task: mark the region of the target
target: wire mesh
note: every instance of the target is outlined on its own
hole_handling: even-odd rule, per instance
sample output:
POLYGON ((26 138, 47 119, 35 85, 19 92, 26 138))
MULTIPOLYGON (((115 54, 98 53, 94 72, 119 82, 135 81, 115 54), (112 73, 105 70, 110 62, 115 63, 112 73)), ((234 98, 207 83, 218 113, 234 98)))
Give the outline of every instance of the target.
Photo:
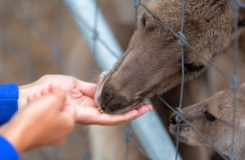
MULTIPOLYGON (((141 3, 141 0, 132 0, 133 5, 135 9, 136 18, 135 21, 137 27, 137 19, 138 9, 141 5, 152 17, 158 20, 166 31, 170 31, 178 40, 180 46, 181 68, 181 80, 180 85, 181 83, 180 92, 179 105, 176 110, 164 101, 162 97, 158 98, 174 112, 176 113, 177 130, 176 147, 176 155, 175 160, 179 159, 178 158, 179 142, 179 124, 183 119, 197 134, 218 153, 224 159, 237 159, 234 156, 235 134, 236 122, 236 93, 239 85, 238 81, 236 77, 237 64, 238 52, 238 23, 237 16, 234 20, 234 24, 233 28, 235 31, 234 44, 233 63, 233 72, 231 76, 225 74, 224 71, 217 66, 210 60, 208 60, 197 50, 188 42, 184 34, 184 29, 185 19, 184 21, 185 13, 185 6, 186 0, 180 0, 179 5, 180 3, 180 22, 181 26, 179 32, 175 32, 167 23, 147 7, 145 4, 141 3), (188 47, 190 49, 199 56, 199 57, 207 62, 209 66, 214 68, 214 70, 228 82, 231 84, 233 95, 233 116, 232 121, 233 131, 231 139, 232 145, 228 158, 221 152, 215 144, 211 142, 208 138, 203 136, 194 126, 183 117, 182 110, 183 101, 184 87, 185 76, 184 55, 184 47, 188 47)), ((238 12, 238 8, 242 6, 242 1, 236 0, 235 12, 238 12)), ((126 133, 126 137, 128 136, 126 133)))
MULTIPOLYGON (((177 130, 176 147, 176 153, 178 153, 179 139, 179 121, 184 120, 197 134, 219 154, 224 159, 237 159, 234 154, 234 150, 236 131, 236 93, 239 86, 239 82, 236 75, 237 70, 238 58, 238 52, 239 54, 238 47, 238 12, 239 7, 243 7, 243 5, 241 1, 233 1, 233 7, 235 13, 236 11, 236 15, 233 21, 233 29, 235 32, 234 36, 234 40, 233 65, 233 71, 230 78, 226 75, 224 74, 222 70, 217 67, 210 61, 208 62, 210 66, 212 66, 222 77, 230 82, 232 92, 233 96, 232 100, 233 108, 232 126, 233 130, 232 131, 232 135, 231 139, 232 143, 230 150, 230 153, 228 157, 223 155, 224 154, 220 151, 219 151, 218 147, 214 144, 207 138, 203 136, 202 135, 199 131, 195 129, 195 126, 192 126, 192 124, 183 118, 182 111, 181 112, 183 98, 184 78, 184 64, 183 66, 184 58, 183 54, 184 56, 183 46, 185 45, 190 48, 201 57, 202 54, 201 54, 187 42, 183 33, 184 21, 184 8, 185 2, 184 0, 180 2, 181 6, 181 23, 180 21, 181 27, 181 31, 177 33, 169 26, 165 22, 151 11, 143 4, 141 4, 153 17, 157 19, 162 23, 164 28, 166 28, 172 32, 174 36, 179 39, 180 44, 181 48, 181 61, 182 63, 181 68, 182 72, 181 77, 181 82, 180 101, 179 99, 180 104, 176 111, 175 109, 168 104, 167 105, 166 101, 161 97, 158 98, 174 112, 176 113, 177 130), (179 118, 181 117, 182 119, 179 118)), ((177 155, 176 158, 177 160, 177 155)))
MULTIPOLYGON (((201 55, 204 55, 197 50, 190 44, 188 42, 183 32, 184 32, 184 26, 185 20, 184 22, 185 8, 185 2, 184 0, 180 1, 181 10, 180 21, 181 27, 179 32, 175 32, 167 23, 152 11, 145 5, 139 0, 133 0, 133 4, 135 8, 135 12, 137 16, 138 11, 138 7, 141 6, 154 18, 161 22, 162 26, 164 27, 166 31, 170 31, 178 40, 178 42, 180 46, 181 68, 181 83, 180 81, 181 86, 179 102, 179 105, 176 110, 168 104, 161 98, 163 97, 159 97, 162 102, 169 107, 172 111, 176 113, 177 128, 176 149, 176 158, 174 159, 178 159, 177 154, 178 156, 179 144, 179 123, 182 119, 183 120, 208 144, 224 159, 236 159, 234 152, 235 138, 236 134, 235 130, 236 126, 236 93, 239 85, 238 81, 236 77, 237 64, 238 50, 238 23, 237 16, 234 20, 234 24, 233 28, 235 31, 234 51, 233 56, 233 72, 231 76, 227 75, 217 66, 210 60, 208 60, 204 57, 201 55), (232 121, 233 131, 231 139, 232 143, 232 147, 231 147, 229 156, 228 157, 223 155, 223 154, 214 143, 211 142, 208 138, 203 136, 194 126, 183 117, 182 112, 183 99, 184 89, 185 71, 184 62, 184 47, 188 47, 189 48, 201 58, 203 59, 212 67, 227 81, 231 84, 232 91, 233 95, 233 116, 232 121)), ((238 12, 238 7, 242 7, 241 2, 242 1, 236 1, 235 11, 238 12)), ((136 25, 137 23, 137 17, 136 19, 136 25)))
MULTIPOLYGON (((238 46, 238 12, 239 7, 243 7, 243 5, 241 1, 233 1, 233 7, 235 13, 236 11, 236 15, 233 21, 233 29, 235 32, 234 36, 234 40, 233 65, 233 71, 230 79, 229 76, 225 75, 223 71, 214 65, 211 61, 207 60, 209 65, 213 67, 222 77, 230 82, 232 92, 233 96, 232 100, 233 108, 232 126, 233 130, 232 131, 232 135, 231 139, 232 143, 230 150, 230 153, 228 157, 223 155, 224 154, 220 151, 219 151, 218 147, 214 144, 207 138, 202 135, 192 124, 185 119, 182 113, 181 108, 182 110, 183 95, 184 81, 184 77, 185 75, 183 61, 184 63, 184 51, 183 46, 189 47, 191 49, 202 58, 205 59, 205 58, 201 56, 202 54, 189 44, 185 38, 183 31, 184 27, 184 17, 185 13, 184 12, 185 2, 184 0, 180 2, 181 6, 181 11, 180 20, 181 28, 180 32, 176 32, 165 22, 151 11, 143 4, 140 5, 147 10, 151 15, 162 23, 163 27, 172 32, 172 33, 175 37, 179 39, 179 44, 181 48, 180 51, 181 51, 180 56, 181 54, 181 83, 180 81, 181 86, 180 95, 179 106, 176 111, 172 106, 171 106, 161 97, 159 97, 160 100, 175 113, 176 113, 177 131, 176 146, 176 152, 177 154, 178 153, 179 145, 179 121, 184 120, 193 130, 197 134, 218 153, 219 153, 222 158, 225 159, 237 159, 237 157, 235 157, 234 150, 236 131, 236 93, 239 86, 239 82, 236 75, 237 74, 238 54, 239 53, 238 46)), ((176 159, 178 158, 176 154, 176 159)))
MULTIPOLYGON (((179 146, 179 130, 180 128, 179 123, 183 121, 188 124, 199 137, 213 148, 224 159, 235 160, 234 148, 235 144, 236 130, 237 119, 236 114, 237 108, 236 95, 239 85, 239 81, 237 77, 238 59, 239 54, 238 45, 238 18, 236 15, 233 21, 234 38, 233 65, 233 72, 229 75, 225 74, 223 70, 216 66, 212 61, 205 58, 202 53, 193 47, 188 41, 185 36, 185 10, 186 0, 179 0, 180 10, 180 28, 177 32, 170 26, 158 15, 153 12, 144 4, 139 0, 132 0, 132 4, 135 9, 135 23, 137 29, 138 13, 139 7, 141 7, 151 15, 155 19, 160 22, 163 28, 167 31, 171 32, 176 38, 180 48, 181 66, 181 73, 179 105, 176 109, 167 103, 160 95, 159 98, 173 113, 176 113, 177 130, 176 145, 176 153, 175 160, 178 160, 179 146), (185 60, 185 48, 189 48, 201 59, 206 61, 210 67, 211 67, 225 80, 230 83, 231 89, 233 96, 233 114, 232 123, 233 131, 231 139, 232 143, 232 147, 230 149, 230 153, 228 157, 223 155, 223 154, 216 145, 193 126, 192 123, 187 120, 183 114, 182 110, 183 106, 183 99, 185 83, 185 68, 184 64, 185 60)), ((21 5, 20 1, 15 0, 11 0, 12 4, 17 6, 20 10, 24 20, 30 30, 35 30, 38 34, 40 38, 51 51, 55 59, 57 72, 62 72, 63 68, 62 64, 63 60, 62 44, 61 40, 63 39, 62 34, 63 30, 63 13, 61 9, 63 2, 62 0, 57 0, 58 5, 56 18, 57 22, 56 35, 55 42, 52 41, 48 34, 45 33, 37 24, 32 12, 32 6, 28 5, 26 9, 21 5)), ((36 77, 31 58, 32 52, 32 38, 31 33, 28 33, 26 47, 23 51, 11 45, 6 27, 1 26, 0 31, 1 39, 0 43, 9 55, 16 55, 25 52, 25 67, 28 74, 29 80, 34 80, 36 77)), ((118 58, 120 55, 116 54, 97 32, 98 20, 98 15, 99 5, 97 0, 93 0, 97 3, 95 11, 96 18, 93 27, 89 26, 83 19, 79 19, 93 34, 93 45, 92 50, 95 55, 96 44, 100 43, 105 46, 112 55, 118 58)), ((125 136, 125 155, 124 159, 127 160, 129 152, 128 145, 134 141, 132 137, 132 131, 128 128, 124 130, 125 136)), ((240 7, 245 7, 245 3, 240 0, 232 0, 231 7, 233 8, 233 12, 237 14, 240 7)), ((91 158, 86 147, 83 150, 85 157, 84 159, 91 159, 91 158)), ((139 144, 134 142, 137 147, 140 148, 139 144)), ((142 153, 146 156, 144 152, 140 149, 142 153)))

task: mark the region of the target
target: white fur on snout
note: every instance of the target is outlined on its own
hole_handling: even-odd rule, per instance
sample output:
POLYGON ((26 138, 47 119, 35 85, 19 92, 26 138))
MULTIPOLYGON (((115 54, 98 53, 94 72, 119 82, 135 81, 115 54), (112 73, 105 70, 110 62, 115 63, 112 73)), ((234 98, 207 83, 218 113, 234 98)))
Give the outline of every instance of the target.
POLYGON ((101 106, 101 94, 103 87, 105 83, 105 79, 106 75, 110 72, 109 71, 105 71, 101 73, 99 77, 98 84, 96 85, 98 85, 95 96, 95 101, 97 106, 101 106))

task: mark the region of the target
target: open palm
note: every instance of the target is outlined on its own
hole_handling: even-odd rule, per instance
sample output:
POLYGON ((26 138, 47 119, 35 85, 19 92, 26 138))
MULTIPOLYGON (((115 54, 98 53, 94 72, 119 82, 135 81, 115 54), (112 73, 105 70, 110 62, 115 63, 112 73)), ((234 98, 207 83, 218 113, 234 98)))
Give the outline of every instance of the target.
POLYGON ((46 75, 30 85, 24 86, 21 88, 25 88, 25 95, 31 93, 35 95, 36 94, 40 93, 41 90, 50 85, 56 86, 61 88, 68 93, 67 97, 67 101, 66 105, 69 107, 76 107, 76 119, 77 123, 84 124, 88 124, 111 125, 115 125, 127 122, 137 118, 146 112, 151 110, 152 106, 149 104, 121 115, 114 115, 104 114, 100 114, 95 103, 94 98, 96 90, 96 84, 84 82, 72 77, 60 75, 46 75))

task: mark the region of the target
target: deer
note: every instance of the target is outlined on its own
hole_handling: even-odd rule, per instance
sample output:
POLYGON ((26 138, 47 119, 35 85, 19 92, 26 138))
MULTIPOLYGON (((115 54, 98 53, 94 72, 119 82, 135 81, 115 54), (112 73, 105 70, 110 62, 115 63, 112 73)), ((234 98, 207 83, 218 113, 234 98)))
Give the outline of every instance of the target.
MULTIPOLYGON (((136 108, 139 104, 144 103, 146 99, 153 97, 155 95, 163 94, 172 88, 178 85, 180 81, 181 63, 180 47, 178 43, 178 39, 165 27, 163 27, 162 23, 147 10, 143 9, 139 16, 136 29, 124 54, 110 71, 103 74, 99 80, 96 95, 96 103, 103 109, 105 113, 112 114, 119 114, 136 108)), ((202 59, 188 47, 184 46, 184 55, 185 81, 191 80, 199 76, 206 69, 208 65, 207 61, 211 60, 216 56, 227 48, 231 42, 234 32, 232 25, 232 20, 237 16, 239 28, 245 27, 245 9, 239 8, 239 14, 235 14, 228 0, 186 0, 185 7, 185 20, 183 33, 188 43, 201 53, 205 59, 202 59)), ((180 31, 180 10, 181 6, 179 0, 171 0, 167 1, 161 0, 156 0, 147 4, 146 7, 161 19, 175 32, 180 31)))
MULTIPOLYGON (((233 122, 232 124, 233 112, 233 93, 231 89, 227 89, 216 93, 216 94, 209 98, 203 101, 183 109, 183 116, 185 120, 186 120, 206 138, 210 140, 214 144, 215 144, 218 150, 228 157, 232 146, 233 122)), ((241 160, 245 160, 245 143, 244 139, 245 133, 245 82, 239 88, 236 93, 235 99, 236 101, 236 116, 235 133, 235 137, 234 154, 236 159, 241 160)), ((179 124, 180 127, 179 132, 180 141, 187 144, 196 146, 205 145, 205 140, 193 131, 189 125, 181 121, 179 124)), ((176 137, 176 128, 178 123, 176 121, 176 114, 173 114, 171 118, 171 124, 169 128, 170 132, 176 137)))

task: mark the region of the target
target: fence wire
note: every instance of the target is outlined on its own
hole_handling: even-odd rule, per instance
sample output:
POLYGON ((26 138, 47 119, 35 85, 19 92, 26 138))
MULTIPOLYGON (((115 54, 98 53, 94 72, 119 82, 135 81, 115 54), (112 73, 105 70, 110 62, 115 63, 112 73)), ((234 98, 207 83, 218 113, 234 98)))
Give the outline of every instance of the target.
MULTIPOLYGON (((240 6, 245 8, 245 4, 240 0, 230 0, 233 11, 236 15, 233 20, 234 40, 234 46, 232 64, 232 73, 228 75, 211 61, 205 58, 202 53, 193 47, 188 41, 185 36, 185 8, 187 1, 185 0, 179 0, 180 9, 180 13, 179 17, 180 21, 180 26, 179 31, 176 31, 169 26, 164 19, 152 11, 144 4, 139 0, 131 0, 135 10, 135 24, 137 30, 138 12, 140 6, 151 15, 155 19, 160 22, 165 31, 170 32, 175 36, 180 48, 181 65, 180 67, 181 71, 180 92, 179 103, 178 107, 172 107, 163 97, 159 96, 159 99, 174 113, 176 113, 177 130, 176 145, 176 153, 175 160, 178 160, 179 146, 179 140, 180 122, 183 121, 192 128, 195 133, 208 144, 225 160, 236 160, 234 152, 237 119, 236 114, 237 108, 236 95, 239 85, 239 81, 237 77, 238 59, 239 54, 238 43, 238 16, 237 18, 240 6), (189 48, 201 59, 206 61, 209 67, 211 67, 225 80, 230 83, 232 94, 233 115, 232 120, 232 135, 231 139, 232 145, 229 156, 227 158, 212 141, 206 137, 202 135, 202 133, 186 119, 182 112, 183 104, 183 99, 185 83, 185 68, 184 64, 185 60, 185 48, 189 48)), ((64 32, 62 27, 63 25, 63 13, 61 9, 63 2, 62 0, 57 0, 58 5, 57 14, 56 42, 52 42, 48 34, 41 30, 36 21, 33 15, 31 5, 27 9, 22 6, 20 1, 15 0, 11 0, 11 3, 18 6, 24 19, 30 30, 35 30, 38 34, 40 38, 50 50, 55 58, 58 72, 62 72, 62 64, 63 60, 62 45, 61 41, 63 38, 61 33, 64 32)), ((97 32, 99 7, 97 0, 93 0, 97 3, 95 13, 96 17, 93 26, 89 26, 83 19, 79 18, 79 19, 93 34, 93 45, 92 50, 96 55, 96 44, 100 43, 114 56, 118 58, 120 55, 116 54, 97 32)), ((1 39, 0 43, 8 54, 18 54, 23 53, 23 49, 18 49, 11 45, 8 34, 5 27, 1 25, 0 32, 1 39)), ((29 32, 27 39, 27 46, 24 52, 26 52, 25 58, 26 70, 28 71, 29 79, 32 80, 36 79, 35 72, 32 66, 31 54, 32 50, 31 46, 32 40, 29 32)), ((125 155, 124 159, 128 160, 129 154, 129 144, 133 143, 137 146, 144 156, 150 159, 150 155, 146 155, 137 142, 132 137, 132 130, 127 128, 124 130, 125 136, 125 155)), ((83 153, 85 154, 86 160, 92 158, 88 154, 87 148, 83 148, 83 153)))
MULTIPOLYGON (((237 16, 235 20, 234 18, 234 22, 235 38, 234 36, 235 41, 233 57, 233 74, 230 76, 225 74, 224 71, 214 64, 212 61, 205 58, 202 53, 201 53, 190 44, 187 40, 184 33, 185 15, 185 6, 186 0, 180 0, 180 30, 177 32, 173 29, 161 18, 148 8, 145 4, 141 3, 141 0, 132 0, 133 5, 135 9, 135 17, 136 30, 137 28, 137 23, 138 9, 141 5, 150 15, 161 23, 163 27, 166 31, 170 31, 178 40, 178 44, 180 45, 181 69, 181 80, 180 84, 181 84, 180 90, 179 105, 176 110, 171 106, 161 97, 158 98, 169 108, 176 114, 177 129, 176 146, 176 153, 175 160, 179 159, 178 158, 179 148, 179 137, 180 123, 182 120, 188 124, 192 128, 194 132, 215 150, 223 159, 227 159, 232 160, 237 158, 233 156, 234 154, 236 119, 236 93, 239 85, 236 76, 237 65, 238 47, 238 27, 237 16), (185 79, 184 53, 184 46, 189 48, 202 59, 206 61, 209 66, 213 67, 213 69, 227 81, 231 84, 233 95, 233 115, 232 122, 233 128, 231 140, 232 140, 232 146, 230 150, 230 153, 228 157, 223 154, 215 144, 210 141, 208 137, 206 137, 194 126, 184 118, 182 110, 183 104, 184 85, 185 79)), ((128 141, 126 141, 126 149, 125 160, 129 159, 128 158, 128 150, 127 145, 128 147, 128 141)), ((126 132, 126 137, 129 137, 128 132, 126 132)), ((239 0, 235 0, 237 5, 239 0)), ((100 36, 96 34, 96 39, 100 36)), ((93 30, 97 30, 94 27, 93 30)), ((238 5, 236 9, 237 12, 238 5)))
MULTIPOLYGON (((181 80, 180 85, 181 83, 180 92, 179 105, 176 110, 164 101, 162 97, 158 98, 173 111, 176 115, 177 128, 176 147, 176 153, 175 160, 179 159, 178 158, 179 146, 179 131, 180 127, 179 123, 183 120, 192 128, 194 132, 198 135, 218 153, 224 159, 237 159, 234 156, 235 134, 236 122, 236 94, 239 84, 236 76, 238 51, 238 23, 237 16, 234 20, 234 24, 233 28, 235 31, 234 45, 233 60, 233 72, 231 76, 225 74, 224 71, 214 64, 212 61, 205 58, 202 53, 201 53, 190 44, 187 40, 184 33, 185 15, 185 6, 186 0, 180 0, 180 22, 181 26, 179 32, 175 32, 167 23, 147 7, 145 4, 141 3, 141 0, 132 0, 133 5, 135 9, 135 14, 136 14, 135 18, 136 30, 137 28, 137 19, 138 9, 141 5, 152 17, 158 20, 166 31, 170 31, 177 39, 180 46, 181 68, 181 80), (210 67, 211 67, 224 79, 231 84, 233 96, 233 116, 232 121, 233 131, 231 139, 232 141, 232 146, 228 158, 221 152, 215 144, 211 142, 208 138, 204 136, 197 130, 195 126, 194 126, 183 117, 182 110, 183 103, 184 85, 185 76, 184 55, 184 47, 188 47, 190 49, 195 53, 202 59, 206 61, 210 67)), ((233 0, 233 6, 235 1, 235 11, 238 12, 238 8, 242 6, 242 1, 237 0, 233 0)), ((126 137, 128 136, 126 133, 126 137)), ((127 152, 127 147, 126 150, 127 152)))
POLYGON ((175 32, 167 23, 152 11, 145 6, 144 4, 140 3, 141 6, 154 18, 161 22, 162 26, 169 31, 179 40, 181 61, 181 83, 180 81, 181 86, 179 104, 177 111, 171 106, 161 97, 158 98, 170 109, 176 114, 177 129, 176 148, 176 155, 175 160, 179 159, 177 157, 179 146, 179 123, 183 120, 192 128, 195 133, 215 150, 223 159, 236 160, 237 158, 234 153, 235 140, 236 132, 236 94, 239 86, 239 82, 237 78, 237 72, 238 56, 239 52, 238 47, 238 18, 239 8, 244 5, 240 0, 236 0, 232 1, 232 5, 233 9, 236 14, 235 18, 233 20, 233 29, 235 32, 234 37, 234 41, 233 62, 232 60, 233 70, 231 76, 227 76, 221 69, 214 65, 212 61, 208 60, 203 57, 201 53, 188 43, 183 32, 184 30, 184 16, 185 0, 180 0, 181 8, 180 23, 181 28, 179 32, 175 32), (232 118, 232 135, 231 139, 232 143, 230 150, 230 153, 228 157, 223 154, 214 143, 211 142, 208 138, 204 136, 189 122, 185 119, 183 115, 182 108, 183 97, 185 72, 184 71, 184 46, 188 47, 201 58, 207 61, 209 65, 215 69, 224 79, 230 82, 232 94, 233 115, 232 118))
POLYGON ((185 37, 183 32, 184 30, 184 16, 185 0, 180 0, 181 10, 180 20, 181 28, 179 32, 175 32, 167 23, 152 11, 145 6, 144 4, 140 4, 153 17, 162 23, 163 27, 171 32, 179 41, 180 48, 181 64, 181 83, 180 81, 181 86, 179 104, 177 111, 172 107, 161 97, 158 98, 169 108, 176 114, 177 129, 176 148, 176 160, 179 158, 177 157, 179 146, 179 123, 183 120, 192 128, 194 132, 215 150, 223 159, 236 160, 237 158, 234 153, 236 130, 236 94, 239 86, 239 82, 237 78, 237 72, 238 56, 239 52, 238 47, 238 18, 239 8, 244 5, 240 0, 236 0, 232 1, 231 6, 236 14, 233 20, 233 29, 235 32, 234 37, 234 41, 233 62, 232 60, 233 70, 231 76, 227 76, 221 69, 214 65, 212 61, 205 59, 199 51, 189 44, 185 37), (230 149, 230 153, 228 157, 223 154, 214 143, 211 142, 208 138, 204 136, 189 122, 183 117, 182 112, 183 93, 184 89, 184 76, 185 78, 184 69, 184 64, 183 66, 184 58, 184 46, 188 47, 201 58, 207 61, 209 65, 215 69, 224 79, 230 82, 232 94, 233 115, 232 118, 232 135, 231 140, 232 144, 230 149))

